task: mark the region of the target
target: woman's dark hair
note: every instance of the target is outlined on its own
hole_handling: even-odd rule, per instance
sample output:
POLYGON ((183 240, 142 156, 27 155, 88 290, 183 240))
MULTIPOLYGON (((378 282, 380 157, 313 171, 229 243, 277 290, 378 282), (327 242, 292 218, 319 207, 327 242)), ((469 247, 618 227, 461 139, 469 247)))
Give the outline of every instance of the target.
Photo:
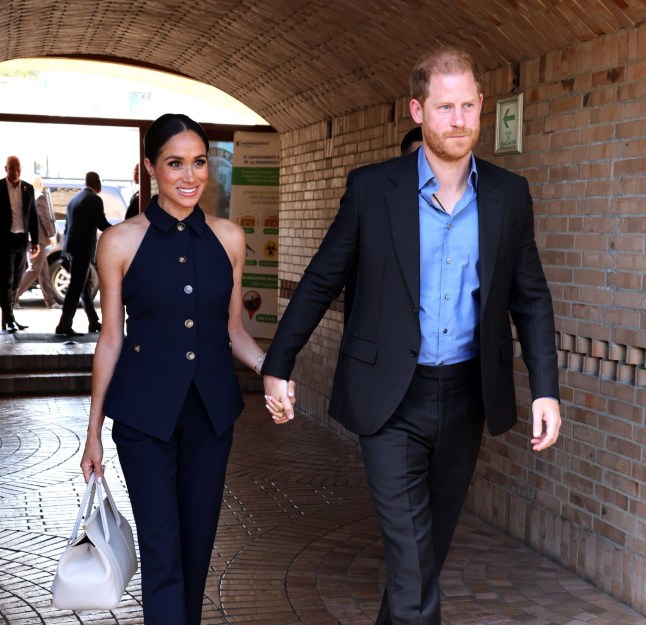
POLYGON ((172 114, 168 113, 163 115, 152 122, 146 131, 144 138, 144 154, 154 166, 162 149, 169 139, 178 134, 185 131, 190 131, 194 132, 203 140, 207 154, 209 147, 209 140, 203 128, 196 122, 187 116, 182 114, 172 114))

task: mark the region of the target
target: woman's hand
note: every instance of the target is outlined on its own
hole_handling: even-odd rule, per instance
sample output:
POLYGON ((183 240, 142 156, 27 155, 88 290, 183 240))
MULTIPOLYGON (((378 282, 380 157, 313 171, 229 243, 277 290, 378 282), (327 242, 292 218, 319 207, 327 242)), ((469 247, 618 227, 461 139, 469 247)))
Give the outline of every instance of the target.
POLYGON ((288 381, 284 380, 280 380, 271 376, 264 376, 266 406, 276 424, 283 424, 294 418, 293 406, 296 402, 295 395, 295 384, 293 380, 288 381))
POLYGON ((102 464, 103 452, 103 445, 100 437, 88 436, 85 446, 83 456, 81 462, 81 467, 86 484, 88 482, 92 473, 94 472, 97 478, 103 477, 103 468, 102 464))

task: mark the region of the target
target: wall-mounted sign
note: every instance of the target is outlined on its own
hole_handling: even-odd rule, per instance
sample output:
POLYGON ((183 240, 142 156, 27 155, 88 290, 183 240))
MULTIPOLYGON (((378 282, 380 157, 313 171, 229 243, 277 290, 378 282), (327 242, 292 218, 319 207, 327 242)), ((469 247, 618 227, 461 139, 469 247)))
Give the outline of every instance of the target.
POLYGON ((523 93, 511 97, 497 101, 496 108, 495 154, 522 153, 523 117, 523 93))

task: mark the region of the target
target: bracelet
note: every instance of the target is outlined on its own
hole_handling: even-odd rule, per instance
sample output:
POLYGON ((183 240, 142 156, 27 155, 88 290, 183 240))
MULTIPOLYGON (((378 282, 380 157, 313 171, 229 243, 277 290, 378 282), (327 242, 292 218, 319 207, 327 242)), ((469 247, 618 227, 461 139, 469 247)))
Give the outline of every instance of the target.
POLYGON ((259 375, 261 375, 261 370, 267 354, 263 353, 259 358, 255 365, 252 369, 259 375))

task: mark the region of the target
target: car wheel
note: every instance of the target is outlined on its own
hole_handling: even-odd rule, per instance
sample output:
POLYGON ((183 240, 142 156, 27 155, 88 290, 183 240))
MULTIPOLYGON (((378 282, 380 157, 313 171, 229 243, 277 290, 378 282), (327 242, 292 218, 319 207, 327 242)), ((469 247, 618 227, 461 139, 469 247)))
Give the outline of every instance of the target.
MULTIPOLYGON (((70 273, 62 266, 60 257, 50 264, 50 273, 51 283, 54 290, 56 302, 60 304, 64 302, 65 295, 69 286, 70 278, 70 273)), ((91 265, 91 274, 90 278, 92 289, 91 293, 93 300, 98 292, 99 283, 97 270, 94 265, 91 265)))

